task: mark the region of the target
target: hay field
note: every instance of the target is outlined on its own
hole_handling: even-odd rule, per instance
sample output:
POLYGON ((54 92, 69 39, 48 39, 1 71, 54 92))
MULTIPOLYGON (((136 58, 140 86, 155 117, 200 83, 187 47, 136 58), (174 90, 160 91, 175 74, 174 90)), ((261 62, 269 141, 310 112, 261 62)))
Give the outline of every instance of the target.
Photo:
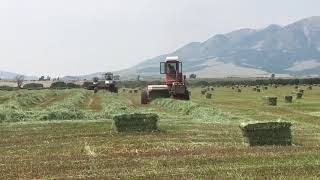
POLYGON ((201 92, 201 88, 191 88, 191 101, 176 101, 168 99, 160 99, 142 107, 139 103, 139 94, 120 91, 119 95, 114 95, 104 92, 96 94, 82 89, 68 90, 14 91, 10 92, 0 91, 0 179, 64 179, 68 178, 99 179, 264 179, 317 179, 320 175, 320 87, 315 87, 311 90, 306 89, 303 98, 299 100, 294 99, 292 104, 285 103, 284 96, 291 95, 295 90, 293 86, 284 86, 277 88, 270 87, 260 93, 253 91, 251 87, 243 88, 240 93, 230 88, 215 88, 211 99, 207 99, 201 92), (293 146, 287 147, 249 147, 245 144, 239 126, 243 122, 276 120, 280 118, 293 123, 293 146), (162 131, 153 133, 116 133, 112 128, 112 117, 118 114, 135 113, 157 113, 160 118, 159 127, 162 131), (278 96, 277 106, 267 106, 262 98, 266 96, 278 96))

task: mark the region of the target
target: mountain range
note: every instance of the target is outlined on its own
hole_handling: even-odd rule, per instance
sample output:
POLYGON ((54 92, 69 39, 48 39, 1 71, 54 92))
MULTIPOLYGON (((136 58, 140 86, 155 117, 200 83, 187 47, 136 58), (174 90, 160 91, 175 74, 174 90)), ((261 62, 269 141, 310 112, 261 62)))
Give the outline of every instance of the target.
MULTIPOLYGON (((180 48, 173 52, 161 55, 144 61, 131 68, 116 72, 115 73, 126 79, 141 75, 141 77, 155 77, 159 76, 159 62, 164 61, 167 56, 178 56, 183 63, 183 70, 187 75, 193 73, 200 77, 206 78, 239 77, 260 77, 265 76, 269 77, 273 73, 279 76, 299 76, 320 75, 320 16, 309 17, 285 26, 271 25, 262 29, 242 29, 224 34, 217 34, 203 42, 192 42, 180 48)), ((103 73, 94 73, 93 74, 77 77, 69 76, 65 79, 90 79, 95 76, 99 76, 103 73)), ((16 76, 15 74, 0 71, 0 78, 16 76)))
POLYGON ((284 76, 296 75, 300 76, 313 75, 320 75, 320 16, 316 16, 301 20, 285 26, 271 25, 263 29, 241 29, 229 33, 216 35, 203 42, 192 42, 171 53, 166 54, 150 59, 146 60, 139 64, 129 69, 120 72, 118 73, 129 74, 154 75, 159 74, 159 62, 164 61, 167 56, 179 56, 183 63, 183 69, 187 74, 194 73, 201 77, 219 77, 242 76, 268 76, 272 73, 284 76))

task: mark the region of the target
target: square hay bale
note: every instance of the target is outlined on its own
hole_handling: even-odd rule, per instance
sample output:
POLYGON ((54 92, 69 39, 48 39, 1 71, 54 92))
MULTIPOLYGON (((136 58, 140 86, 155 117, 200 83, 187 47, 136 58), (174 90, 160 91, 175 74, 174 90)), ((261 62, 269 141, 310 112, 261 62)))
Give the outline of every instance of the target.
POLYGON ((206 99, 211 99, 212 98, 212 94, 210 93, 206 93, 206 99))
POLYGON ((267 97, 263 97, 263 99, 265 102, 265 104, 272 106, 277 106, 277 97, 269 96, 265 96, 267 97))
POLYGON ((260 122, 262 123, 256 122, 258 123, 243 123, 239 126, 242 131, 243 136, 246 138, 246 142, 251 146, 276 145, 281 145, 283 146, 292 145, 292 139, 291 128, 292 124, 289 122, 260 122))
POLYGON ((297 93, 296 94, 296 98, 298 99, 302 99, 303 95, 303 93, 299 92, 297 93))
POLYGON ((151 132, 156 131, 158 130, 157 123, 159 119, 159 116, 156 114, 146 114, 134 113, 132 114, 125 114, 114 116, 113 121, 114 119, 114 126, 118 132, 151 132))
POLYGON ((284 98, 286 103, 292 103, 293 99, 293 96, 285 96, 284 98))
POLYGON ((207 91, 206 89, 202 89, 201 92, 202 95, 205 95, 207 91))

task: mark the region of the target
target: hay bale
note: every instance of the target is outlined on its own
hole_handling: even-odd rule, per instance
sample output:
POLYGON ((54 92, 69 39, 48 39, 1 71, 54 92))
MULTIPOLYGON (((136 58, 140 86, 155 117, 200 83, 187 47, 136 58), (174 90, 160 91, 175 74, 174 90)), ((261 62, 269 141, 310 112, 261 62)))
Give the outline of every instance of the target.
POLYGON ((268 87, 266 86, 265 85, 264 90, 268 90, 268 87))
POLYGON ((299 92, 297 93, 296 94, 296 98, 298 99, 302 99, 303 95, 303 93, 299 92))
POLYGON ((207 91, 206 89, 202 89, 201 92, 202 95, 205 95, 207 91))
POLYGON ((132 94, 133 92, 133 90, 129 90, 129 93, 132 94))
POLYGON ((292 124, 289 122, 263 122, 259 123, 243 123, 239 126, 242 131, 243 136, 246 138, 246 142, 250 144, 252 146, 275 145, 292 145, 292 139, 291 128, 292 124))
POLYGON ((151 132, 156 131, 158 130, 157 123, 159 119, 159 116, 156 114, 144 114, 134 113, 132 114, 126 114, 114 116, 113 121, 114 119, 114 126, 118 132, 151 132))
POLYGON ((137 88, 136 90, 135 88, 134 93, 137 94, 138 92, 137 88))
POLYGON ((299 89, 299 92, 303 94, 304 92, 304 90, 303 89, 299 89))
POLYGON ((212 94, 210 93, 206 93, 206 99, 211 99, 212 98, 212 94))
POLYGON ((295 89, 298 89, 300 87, 296 86, 295 85, 295 89))
POLYGON ((257 91, 257 88, 255 87, 252 88, 253 91, 257 91))
POLYGON ((237 92, 240 93, 243 91, 241 89, 237 89, 237 92))
POLYGON ((314 87, 310 86, 309 85, 308 90, 312 90, 313 88, 314 87))
POLYGON ((122 89, 122 92, 126 92, 126 89, 122 89))
POLYGON ((293 99, 293 96, 285 96, 284 98, 286 103, 292 103, 293 99))
POLYGON ((265 97, 263 97, 263 98, 265 102, 265 104, 269 105, 270 106, 277 106, 277 97, 267 96, 265 97))
POLYGON ((261 89, 256 89, 257 92, 261 92, 261 89))

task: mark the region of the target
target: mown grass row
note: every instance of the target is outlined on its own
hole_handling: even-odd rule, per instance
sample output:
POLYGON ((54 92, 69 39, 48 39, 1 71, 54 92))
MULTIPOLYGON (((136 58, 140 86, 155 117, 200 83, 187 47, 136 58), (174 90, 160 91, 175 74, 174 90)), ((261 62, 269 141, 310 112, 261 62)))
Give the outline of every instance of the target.
POLYGON ((0 99, 4 99, 0 105, 0 122, 9 122, 32 121, 55 120, 81 120, 104 119, 109 119, 116 115, 126 113, 131 113, 136 111, 134 108, 126 103, 120 98, 113 94, 105 92, 99 92, 98 95, 94 95, 91 91, 87 91, 82 89, 78 89, 74 90, 54 90, 32 91, 19 91, 8 94, 0 93, 0 99), (94 112, 89 106, 87 100, 97 100, 100 102, 92 102, 89 104, 98 104, 102 108, 94 112), (94 98, 93 96, 98 96, 94 98))
POLYGON ((192 118, 192 120, 200 122, 213 123, 230 123, 230 119, 228 116, 212 106, 201 105, 195 102, 189 101, 179 101, 172 99, 157 99, 153 101, 152 100, 151 105, 159 107, 173 112, 182 114, 192 118))
POLYGON ((86 117, 84 112, 75 107, 74 105, 83 99, 85 92, 80 90, 74 91, 72 96, 68 97, 62 101, 59 101, 47 107, 42 105, 46 101, 50 99, 60 95, 64 93, 70 93, 69 90, 65 91, 51 91, 46 90, 42 91, 22 91, 12 94, 10 100, 5 103, 0 105, 0 122, 16 122, 20 121, 41 120, 52 120, 79 119, 86 117))

